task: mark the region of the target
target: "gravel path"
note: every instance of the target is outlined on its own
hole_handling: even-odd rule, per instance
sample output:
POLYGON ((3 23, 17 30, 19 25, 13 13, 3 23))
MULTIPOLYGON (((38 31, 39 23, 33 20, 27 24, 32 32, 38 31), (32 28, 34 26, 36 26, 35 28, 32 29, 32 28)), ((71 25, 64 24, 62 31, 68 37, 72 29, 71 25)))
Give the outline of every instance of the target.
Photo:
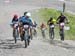
POLYGON ((74 48, 71 44, 70 46, 69 44, 64 42, 64 43, 58 40, 52 41, 54 42, 46 40, 45 40, 41 38, 42 39, 38 38, 39 39, 35 38, 31 41, 30 46, 27 47, 29 48, 24 48, 24 43, 20 41, 19 40, 17 44, 14 44, 14 41, 9 39, 5 40, 0 40, 0 56, 47 56, 45 55, 50 56, 75 56, 75 45, 74 48), (72 49, 73 47, 73 51, 72 49))

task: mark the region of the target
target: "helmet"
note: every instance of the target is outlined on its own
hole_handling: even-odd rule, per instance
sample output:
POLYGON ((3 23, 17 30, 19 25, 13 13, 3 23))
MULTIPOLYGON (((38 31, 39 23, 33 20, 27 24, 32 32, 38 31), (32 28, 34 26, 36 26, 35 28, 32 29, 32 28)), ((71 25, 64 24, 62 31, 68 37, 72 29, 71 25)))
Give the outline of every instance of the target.
POLYGON ((44 22, 42 22, 42 25, 44 25, 44 22))
POLYGON ((14 18, 18 18, 18 15, 16 14, 15 13, 14 18))
POLYGON ((29 13, 26 13, 26 16, 31 17, 31 13, 27 12, 29 13))
POLYGON ((65 14, 61 12, 60 14, 63 15, 65 14))
POLYGON ((27 13, 29 12, 24 12, 24 17, 27 13))

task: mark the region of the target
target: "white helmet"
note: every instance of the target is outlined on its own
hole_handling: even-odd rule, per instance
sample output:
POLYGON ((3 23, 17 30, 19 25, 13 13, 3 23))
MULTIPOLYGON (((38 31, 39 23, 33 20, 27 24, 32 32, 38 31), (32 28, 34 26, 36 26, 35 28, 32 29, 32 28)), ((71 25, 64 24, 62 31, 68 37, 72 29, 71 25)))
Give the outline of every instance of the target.
POLYGON ((31 17, 31 13, 28 12, 26 15, 26 16, 31 17))

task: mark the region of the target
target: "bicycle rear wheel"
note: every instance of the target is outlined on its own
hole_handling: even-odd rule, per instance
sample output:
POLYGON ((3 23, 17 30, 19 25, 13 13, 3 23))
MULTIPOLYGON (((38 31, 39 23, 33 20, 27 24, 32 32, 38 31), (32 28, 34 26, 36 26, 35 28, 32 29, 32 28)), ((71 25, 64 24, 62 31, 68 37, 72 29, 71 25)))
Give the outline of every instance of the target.
POLYGON ((29 39, 28 30, 26 30, 24 34, 24 39, 25 43, 25 47, 26 49, 29 44, 29 39))
POLYGON ((54 38, 54 28, 50 28, 50 30, 49 35, 51 40, 55 39, 54 38))
POLYGON ((17 43, 18 31, 16 28, 13 32, 13 36, 15 41, 15 43, 17 43))
POLYGON ((63 29, 61 30, 60 31, 61 40, 64 41, 64 30, 63 29))

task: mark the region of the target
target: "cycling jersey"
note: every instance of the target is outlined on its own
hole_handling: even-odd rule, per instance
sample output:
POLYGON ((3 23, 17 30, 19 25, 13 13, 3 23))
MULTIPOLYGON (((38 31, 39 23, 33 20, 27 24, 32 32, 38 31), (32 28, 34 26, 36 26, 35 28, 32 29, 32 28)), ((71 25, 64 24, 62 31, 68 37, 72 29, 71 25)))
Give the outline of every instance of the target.
POLYGON ((19 18, 19 22, 22 22, 24 24, 22 25, 27 24, 31 26, 32 26, 32 22, 30 18, 25 18, 27 17, 23 16, 19 18))
POLYGON ((12 24, 14 22, 18 22, 18 19, 12 19, 12 24))
POLYGON ((59 23, 64 22, 66 18, 65 16, 59 16, 57 20, 59 20, 59 23))
POLYGON ((42 28, 40 29, 45 28, 46 28, 46 26, 43 22, 40 27, 42 28))
POLYGON ((48 20, 47 24, 48 23, 50 25, 57 23, 56 22, 56 20, 54 19, 52 20, 48 20))

